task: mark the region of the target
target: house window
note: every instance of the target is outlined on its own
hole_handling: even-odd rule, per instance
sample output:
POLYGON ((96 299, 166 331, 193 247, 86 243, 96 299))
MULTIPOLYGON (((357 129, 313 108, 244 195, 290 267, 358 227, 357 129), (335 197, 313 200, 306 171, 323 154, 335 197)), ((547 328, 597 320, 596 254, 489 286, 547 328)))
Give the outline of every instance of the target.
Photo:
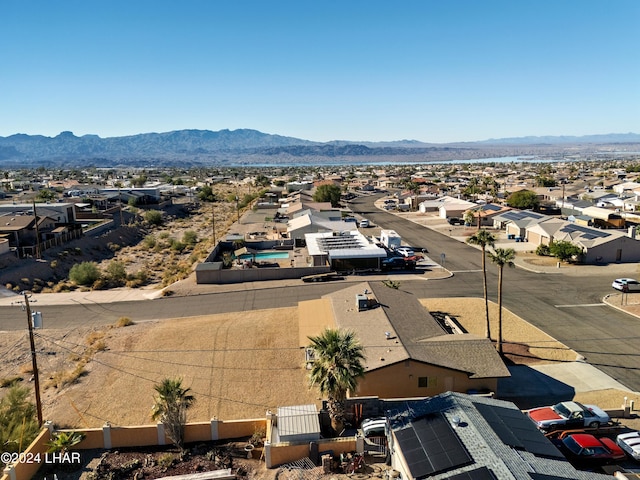
POLYGON ((436 386, 437 382, 437 378, 435 377, 419 377, 418 380, 418 387, 421 388, 432 388, 436 386))

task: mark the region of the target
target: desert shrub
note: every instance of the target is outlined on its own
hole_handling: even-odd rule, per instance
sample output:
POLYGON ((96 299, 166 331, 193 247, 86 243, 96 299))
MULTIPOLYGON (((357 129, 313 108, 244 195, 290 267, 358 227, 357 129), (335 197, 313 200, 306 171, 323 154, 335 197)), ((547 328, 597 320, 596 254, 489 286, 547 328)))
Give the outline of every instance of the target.
POLYGON ((136 324, 128 317, 120 317, 116 323, 116 327, 119 328, 130 326, 136 324))
POLYGON ((170 467, 175 463, 177 459, 176 458, 173 454, 169 453, 166 453, 161 455, 158 459, 158 466, 159 466, 164 469, 168 469, 170 467))
POLYGON ((86 338, 86 342, 89 346, 93 346, 98 341, 103 339, 105 335, 105 333, 101 331, 96 331, 88 334, 86 338))
POLYGON ((42 279, 38 278, 34 278, 33 281, 34 285, 40 285, 40 286, 44 285, 44 281, 42 279))
POLYGON ((171 250, 179 252, 181 252, 187 247, 184 243, 174 239, 172 239, 170 246, 171 250))
POLYGON ((192 230, 188 230, 183 233, 182 242, 187 245, 191 246, 195 245, 198 241, 197 233, 192 230))
POLYGON ((108 241, 107 246, 111 251, 115 252, 121 250, 122 247, 118 244, 110 242, 109 243, 108 241))
POLYGON ((18 376, 12 376, 8 377, 0 378, 0 388, 3 388, 10 387, 19 382, 23 380, 22 377, 18 376))
POLYGON ((92 283, 91 290, 102 290, 108 287, 108 283, 106 279, 102 278, 100 278, 96 280, 92 283))
POLYGON ((25 277, 20 279, 21 283, 26 284, 24 285, 29 285, 30 283, 30 279, 25 277))
POLYGON ((163 223, 163 219, 162 212, 157 210, 150 210, 145 212, 144 216, 144 220, 151 225, 158 226, 162 224, 163 223))
POLYGON ((147 235, 143 240, 143 245, 148 249, 152 249, 156 246, 157 242, 156 236, 152 235, 147 235))
POLYGON ((127 277, 125 266, 122 262, 113 260, 109 263, 105 271, 107 277, 110 282, 115 285, 122 285, 127 277))
POLYGON ((41 285, 35 284, 34 284, 31 289, 32 292, 35 293, 39 293, 41 292, 43 288, 41 285))
POLYGON ((12 283, 7 283, 6 282, 5 287, 8 290, 12 290, 13 288, 13 287, 12 283))
POLYGON ((54 372, 45 384, 45 388, 63 388, 64 386, 71 385, 76 383, 80 377, 86 374, 86 370, 84 365, 82 362, 73 369, 65 370, 61 370, 54 372))
POLYGON ((20 293, 22 290, 20 286, 19 285, 15 285, 17 286, 14 286, 12 290, 15 292, 20 293))
POLYGON ((56 260, 52 260, 50 263, 50 267, 53 269, 57 268, 58 264, 58 261, 56 260))
POLYGON ((91 285, 99 279, 101 275, 97 265, 95 262, 83 262, 74 265, 69 272, 69 276, 70 280, 79 285, 91 285))
POLYGON ((70 291, 71 289, 69 285, 63 282, 60 282, 53 287, 53 293, 57 293, 70 291))

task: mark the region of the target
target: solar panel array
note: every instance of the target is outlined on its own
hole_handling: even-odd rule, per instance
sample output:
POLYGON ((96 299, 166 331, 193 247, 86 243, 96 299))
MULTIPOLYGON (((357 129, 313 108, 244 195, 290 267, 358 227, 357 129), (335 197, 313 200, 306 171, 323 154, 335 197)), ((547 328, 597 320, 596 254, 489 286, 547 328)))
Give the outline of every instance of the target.
POLYGON ((407 428, 397 430, 395 434, 413 478, 420 479, 433 474, 461 467, 472 463, 472 459, 455 432, 445 417, 440 413, 428 415, 412 422, 407 428))
POLYGON ((524 450, 534 455, 543 457, 564 459, 564 455, 537 429, 531 420, 518 410, 509 408, 477 403, 475 406, 478 411, 504 444, 508 445, 516 449, 524 450))
POLYGON ((344 249, 356 249, 363 248, 358 238, 351 234, 341 234, 339 235, 316 238, 320 250, 324 251, 344 249))
POLYGON ((511 210, 500 215, 502 218, 513 221, 516 221, 528 218, 537 219, 541 219, 546 216, 532 211, 524 210, 511 210))
POLYGON ((493 204, 485 204, 479 209, 482 211, 499 211, 503 208, 501 206, 493 204))
POLYGON ((580 233, 581 237, 585 239, 605 238, 611 235, 611 234, 605 231, 591 228, 579 225, 572 223, 563 226, 560 230, 560 232, 567 233, 572 233, 576 232, 580 233))

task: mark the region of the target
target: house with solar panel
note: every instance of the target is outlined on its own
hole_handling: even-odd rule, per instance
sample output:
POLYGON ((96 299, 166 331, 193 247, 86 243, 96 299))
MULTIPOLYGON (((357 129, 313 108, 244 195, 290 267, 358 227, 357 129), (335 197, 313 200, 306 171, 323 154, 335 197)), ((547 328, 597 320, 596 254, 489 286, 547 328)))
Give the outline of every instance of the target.
POLYGON ((488 204, 477 205, 465 211, 463 216, 466 220, 468 214, 474 215, 472 225, 483 227, 492 227, 494 223, 493 219, 498 215, 513 210, 509 207, 492 203, 486 203, 488 204))
POLYGON ((388 437, 391 463, 396 475, 405 480, 566 480, 605 480, 613 477, 603 474, 578 470, 571 465, 558 450, 513 403, 458 393, 448 392, 425 400, 400 402, 388 411, 389 433, 388 437))
POLYGON ((299 302, 299 340, 301 349, 309 344, 308 337, 319 335, 326 328, 339 328, 353 331, 364 348, 366 375, 359 381, 357 390, 349 393, 350 397, 376 396, 382 398, 426 397, 448 391, 493 393, 498 391, 498 379, 511 376, 490 340, 466 332, 451 318, 435 318, 413 294, 386 286, 381 282, 364 282, 324 296, 320 299, 299 302))
POLYGON ((495 229, 505 230, 506 234, 509 239, 520 240, 526 241, 527 237, 527 229, 536 224, 551 217, 529 210, 520 210, 515 209, 493 216, 493 225, 495 229))
POLYGON ((547 245, 554 241, 567 241, 582 248, 581 262, 586 263, 636 262, 640 261, 640 242, 635 236, 635 227, 630 227, 629 231, 624 230, 604 229, 595 228, 551 217, 546 219, 526 229, 526 239, 535 246, 543 244, 547 245))
MULTIPOLYGON (((343 272, 348 271, 379 270, 383 259, 387 258, 387 251, 356 230, 336 231, 328 231, 304 234, 307 250, 313 266, 321 266, 330 265, 332 270, 343 272)), ((351 221, 350 226, 354 226, 351 221)))

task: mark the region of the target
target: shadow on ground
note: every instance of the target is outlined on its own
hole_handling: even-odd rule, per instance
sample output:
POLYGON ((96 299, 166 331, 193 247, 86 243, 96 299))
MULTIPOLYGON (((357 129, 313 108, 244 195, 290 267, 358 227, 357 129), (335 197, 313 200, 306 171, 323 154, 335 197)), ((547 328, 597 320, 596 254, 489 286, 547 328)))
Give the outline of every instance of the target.
POLYGON ((517 405, 520 409, 527 409, 543 405, 552 405, 561 401, 565 401, 572 400, 575 395, 575 388, 556 379, 527 366, 520 365, 518 366, 508 366, 512 377, 498 379, 498 395, 500 399, 511 401, 517 405))

